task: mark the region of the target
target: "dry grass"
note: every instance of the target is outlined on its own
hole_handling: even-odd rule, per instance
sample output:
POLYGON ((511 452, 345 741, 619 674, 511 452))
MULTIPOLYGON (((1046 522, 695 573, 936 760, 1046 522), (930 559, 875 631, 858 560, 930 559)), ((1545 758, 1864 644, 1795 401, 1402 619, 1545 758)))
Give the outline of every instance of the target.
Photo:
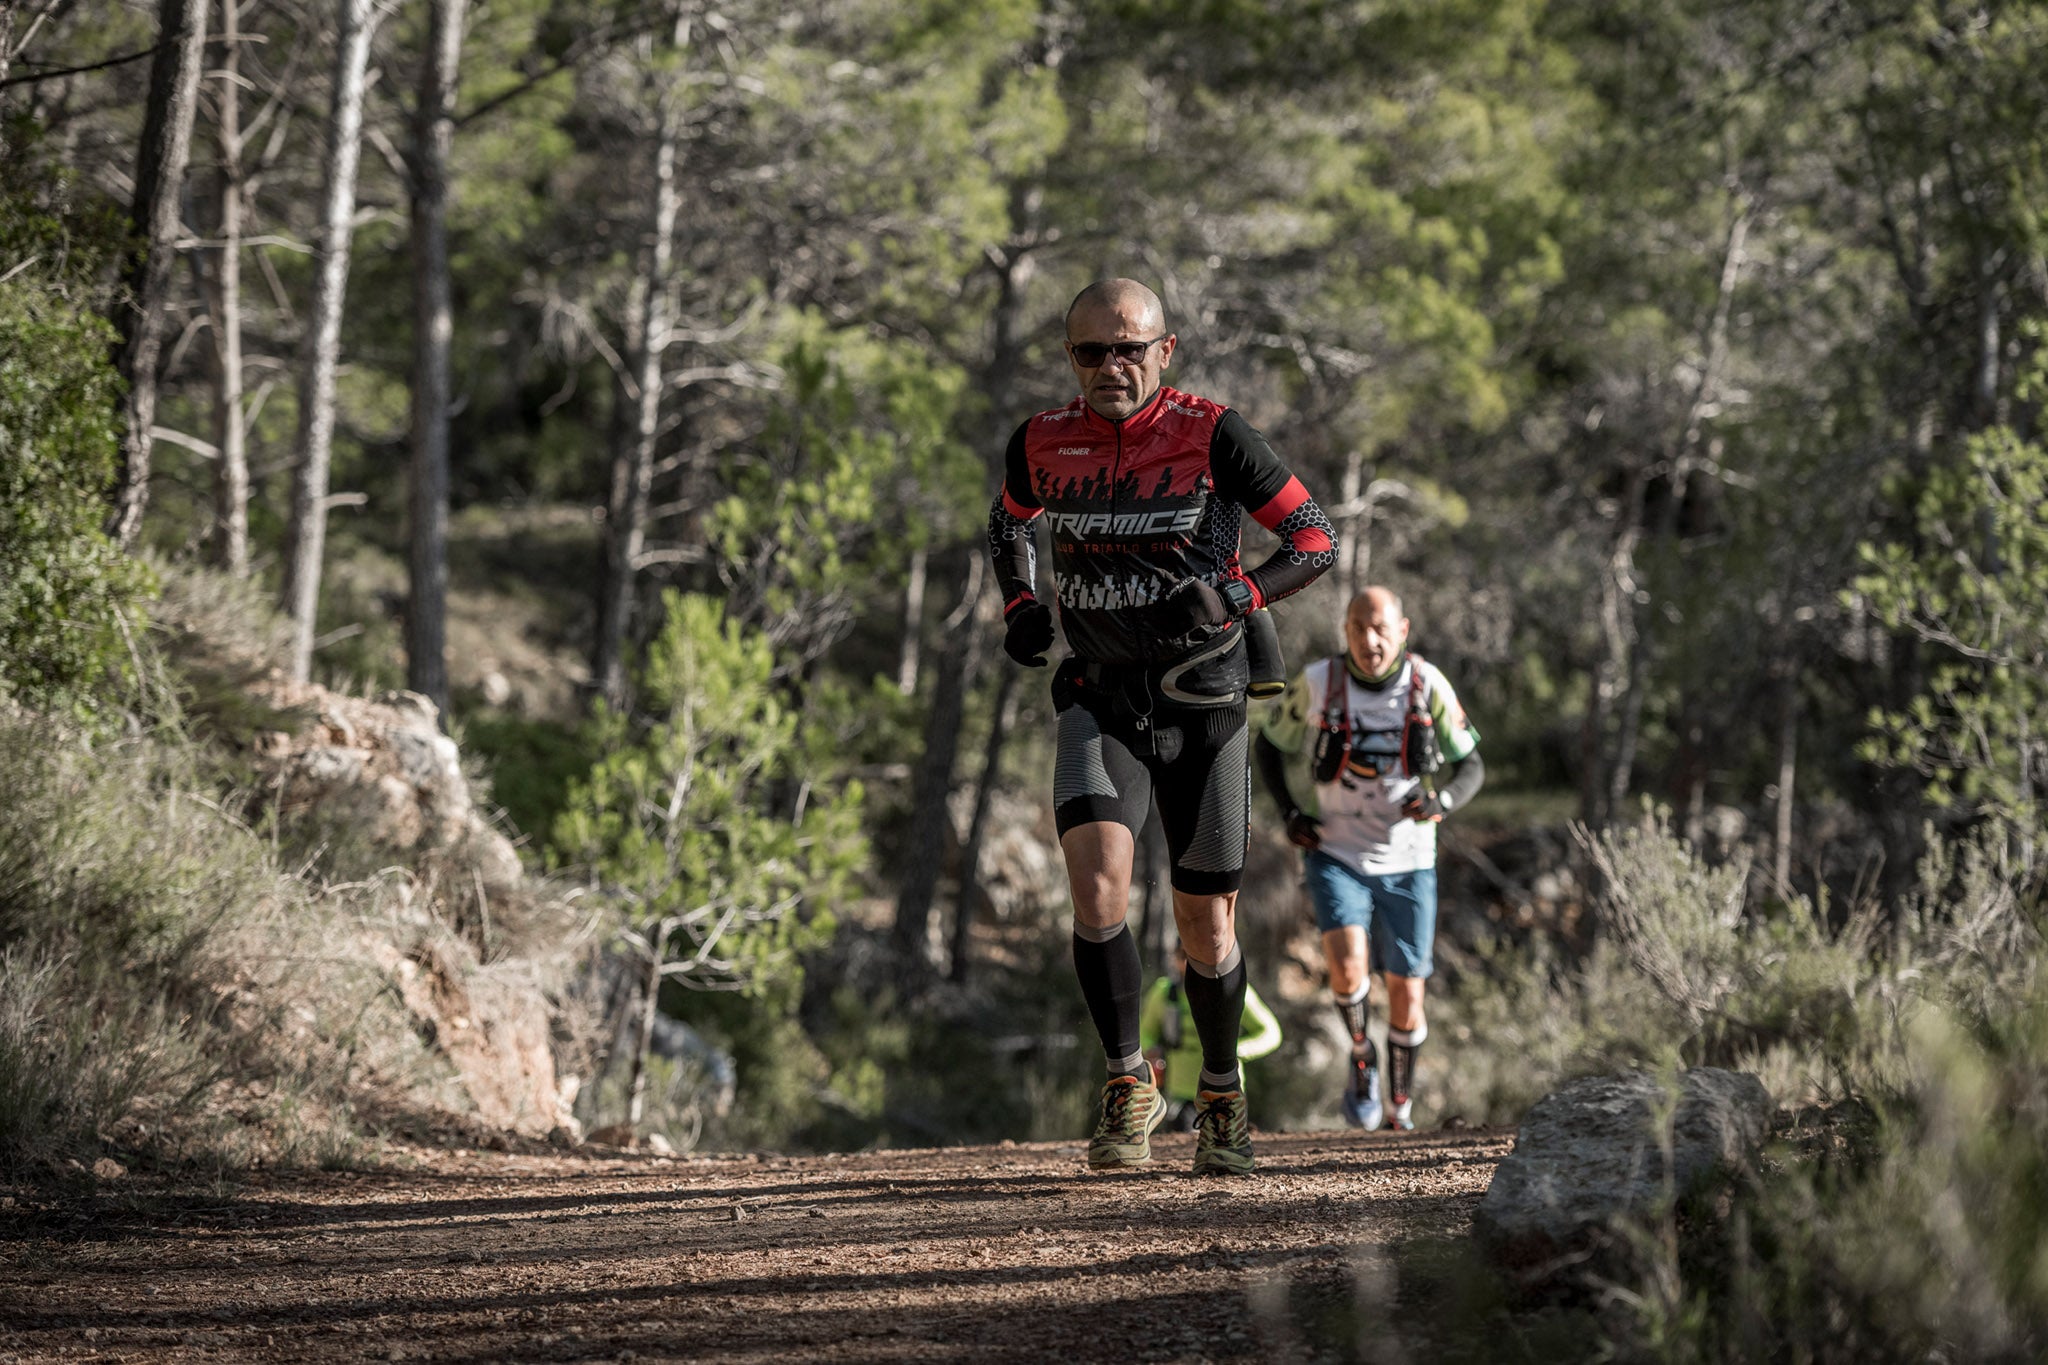
POLYGON ((1732 1219, 1704 1238, 1679 1238, 1669 1226, 1638 1229, 1647 1256, 1641 1283, 1614 1286, 1609 1326, 1618 1358, 1684 1361, 2036 1360, 2048 1349, 2048 990, 2039 913, 2001 848, 1937 844, 1916 899, 1896 912, 1750 900, 1740 862, 1712 867, 1657 821, 1580 838, 1603 883, 1599 937, 1580 962, 1495 960, 1443 1002, 1445 1061, 1486 1119, 1508 1119, 1566 1077, 1630 1066, 1719 1065, 1752 1072, 1801 1120, 1732 1219))
POLYGON ((11 774, 11 799, 0 810, 0 1089, 0 1166, 19 1174, 113 1151, 129 1158, 245 1164, 343 1144, 352 1100, 367 1078, 404 1086, 425 1062, 411 1026, 372 971, 345 950, 367 905, 351 891, 328 891, 278 865, 270 839, 242 822, 201 772, 196 746, 174 734, 149 733, 95 743, 80 735, 53 736, 47 723, 18 717, 0 723, 0 761, 11 774))
POLYGON ((358 864, 275 817, 239 748, 254 730, 289 728, 291 717, 249 703, 239 684, 266 671, 277 641, 273 618, 246 586, 196 572, 166 570, 164 606, 150 638, 139 642, 144 687, 124 732, 82 732, 18 710, 0 710, 0 771, 8 772, 8 800, 0 805, 0 1179, 59 1173, 107 1154, 133 1162, 233 1169, 274 1164, 356 1165, 374 1151, 381 1115, 465 1109, 450 1069, 379 964, 431 940, 461 945, 444 956, 486 986, 501 976, 526 982, 530 999, 554 998, 588 939, 587 915, 547 881, 485 893, 461 846, 396 865, 390 857, 358 864))

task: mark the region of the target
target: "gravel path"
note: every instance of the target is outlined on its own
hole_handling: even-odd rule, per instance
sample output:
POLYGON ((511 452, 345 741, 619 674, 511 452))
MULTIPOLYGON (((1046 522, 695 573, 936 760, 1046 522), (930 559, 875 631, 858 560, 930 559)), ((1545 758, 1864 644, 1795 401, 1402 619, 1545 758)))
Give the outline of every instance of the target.
POLYGON ((0 1212, 0 1360, 438 1360, 1215 1361, 1428 1358, 1398 1330, 1414 1291, 1395 1263, 1405 1249, 1452 1246, 1512 1140, 1507 1132, 1258 1135, 1259 1173, 1230 1182, 1189 1176, 1192 1136, 1158 1137, 1152 1170, 1092 1176, 1078 1143, 888 1151, 821 1157, 588 1158, 415 1151, 406 1170, 269 1177, 220 1197, 109 1192, 86 1204, 41 1204, 21 1191, 0 1212))

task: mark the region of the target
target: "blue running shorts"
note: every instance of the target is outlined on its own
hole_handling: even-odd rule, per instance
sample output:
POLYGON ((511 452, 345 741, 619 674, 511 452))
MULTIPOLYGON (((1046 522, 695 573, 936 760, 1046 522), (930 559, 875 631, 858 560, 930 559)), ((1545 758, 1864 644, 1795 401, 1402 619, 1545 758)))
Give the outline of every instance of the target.
POLYGON ((1433 973, 1433 944, 1437 912, 1437 874, 1434 868, 1399 873, 1363 874, 1334 858, 1316 851, 1304 854, 1304 877, 1319 931, 1326 932, 1351 925, 1367 929, 1373 964, 1383 972, 1404 977, 1427 978, 1433 973))

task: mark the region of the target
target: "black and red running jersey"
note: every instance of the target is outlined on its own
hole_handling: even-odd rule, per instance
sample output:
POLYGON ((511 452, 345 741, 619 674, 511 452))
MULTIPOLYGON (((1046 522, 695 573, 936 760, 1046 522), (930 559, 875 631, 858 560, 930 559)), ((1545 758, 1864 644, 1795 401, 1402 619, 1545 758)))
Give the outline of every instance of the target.
POLYGON ((991 510, 989 532, 992 558, 1006 608, 1036 593, 1034 523, 1043 514, 1049 526, 1054 587, 1068 644, 1079 657, 1108 664, 1163 662, 1185 651, 1189 641, 1159 639, 1129 609, 1149 605, 1191 577, 1219 586, 1229 578, 1247 581, 1255 608, 1300 590, 1334 563, 1335 537, 1330 521, 1257 431, 1232 409, 1163 386, 1146 407, 1119 422, 1103 418, 1078 397, 1064 407, 1040 413, 1023 423, 1009 442, 1003 487, 991 510), (1241 511, 1247 511, 1283 541, 1274 555, 1247 573, 1239 564, 1241 511))

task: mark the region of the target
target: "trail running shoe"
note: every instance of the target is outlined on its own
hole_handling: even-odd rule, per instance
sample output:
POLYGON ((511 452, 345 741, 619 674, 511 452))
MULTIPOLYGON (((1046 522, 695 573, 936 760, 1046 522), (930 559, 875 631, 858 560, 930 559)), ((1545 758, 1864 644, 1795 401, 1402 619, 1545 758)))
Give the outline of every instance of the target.
POLYGON ((1412 1131, 1416 1128, 1412 1116, 1412 1098, 1405 1096, 1395 1096, 1393 1104, 1387 1114, 1387 1127, 1391 1130, 1412 1131))
POLYGON ((1196 1100, 1196 1151, 1192 1170, 1199 1175, 1245 1175, 1254 1171, 1254 1161, 1249 1137, 1248 1106, 1240 1088, 1230 1092, 1199 1091, 1196 1100))
POLYGON ((1110 1170, 1138 1166, 1150 1160, 1149 1134, 1163 1122, 1168 1104, 1155 1085, 1133 1076, 1112 1077, 1103 1089, 1101 1116, 1090 1141, 1086 1158, 1092 1170, 1110 1170))
POLYGON ((1341 1109, 1346 1120, 1351 1126, 1368 1131, 1379 1129, 1384 1119, 1384 1108, 1381 1098, 1377 1067, 1364 1058, 1355 1058, 1350 1068, 1349 1078, 1341 1100, 1341 1109))

